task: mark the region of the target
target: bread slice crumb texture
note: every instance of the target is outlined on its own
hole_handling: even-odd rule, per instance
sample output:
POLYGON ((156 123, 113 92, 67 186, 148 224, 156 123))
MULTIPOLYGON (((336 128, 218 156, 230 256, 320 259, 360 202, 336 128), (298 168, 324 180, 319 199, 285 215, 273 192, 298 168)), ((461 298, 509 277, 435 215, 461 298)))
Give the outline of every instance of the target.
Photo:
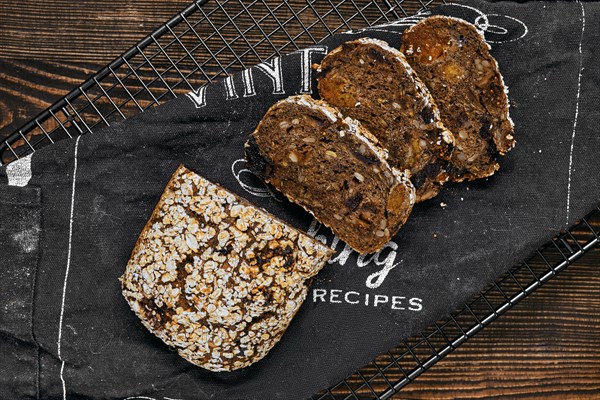
POLYGON ((509 115, 508 91, 504 83, 496 61, 489 52, 490 48, 477 28, 468 22, 454 18, 439 16, 434 16, 421 21, 403 32, 401 51, 406 55, 407 60, 427 86, 438 104, 444 125, 453 132, 456 142, 449 169, 450 179, 457 182, 482 178, 492 175, 499 168, 498 157, 504 155, 515 146, 514 127, 509 115))
POLYGON ((452 135, 442 124, 437 106, 426 87, 417 76, 400 51, 392 48, 384 41, 367 38, 363 38, 345 43, 328 54, 320 64, 318 76, 318 89, 322 99, 339 108, 342 113, 358 120, 370 131, 389 152, 389 164, 401 170, 409 170, 417 193, 417 202, 435 197, 448 178, 444 165, 451 155, 454 140, 452 135))
POLYGON ((405 222, 415 201, 415 191, 406 174, 390 166, 387 161, 387 151, 378 145, 376 139, 356 121, 343 115, 336 109, 308 96, 294 96, 276 103, 267 113, 246 144, 246 156, 250 169, 285 195, 289 200, 302 206, 353 248, 361 253, 375 252, 385 245, 405 222))

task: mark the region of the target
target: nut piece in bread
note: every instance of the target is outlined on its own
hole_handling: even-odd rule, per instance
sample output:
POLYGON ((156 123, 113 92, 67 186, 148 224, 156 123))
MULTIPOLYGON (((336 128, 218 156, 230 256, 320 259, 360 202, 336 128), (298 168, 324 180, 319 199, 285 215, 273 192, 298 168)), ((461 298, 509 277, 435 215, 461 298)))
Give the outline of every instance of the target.
POLYGON ((180 166, 171 179, 136 244, 121 280, 123 295, 144 326, 178 352, 187 361, 212 371, 230 371, 246 367, 262 359, 280 339, 307 295, 309 280, 321 270, 334 251, 326 246, 223 188, 180 166))

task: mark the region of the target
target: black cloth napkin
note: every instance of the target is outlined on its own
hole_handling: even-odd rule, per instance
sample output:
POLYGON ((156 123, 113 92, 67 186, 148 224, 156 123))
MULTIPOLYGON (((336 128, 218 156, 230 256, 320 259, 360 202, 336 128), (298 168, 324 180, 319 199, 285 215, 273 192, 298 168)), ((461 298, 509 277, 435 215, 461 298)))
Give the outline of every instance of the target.
POLYGON ((517 147, 501 161, 502 170, 488 180, 448 186, 436 199, 416 206, 406 226, 379 254, 358 256, 313 222, 309 215, 266 189, 245 168, 242 145, 271 103, 297 93, 315 93, 315 80, 309 66, 344 41, 363 36, 381 38, 398 48, 402 29, 427 15, 421 15, 363 31, 342 33, 310 48, 271 61, 90 135, 57 143, 0 171, 0 398, 40 398, 302 399, 338 381, 382 352, 443 317, 539 246, 595 206, 599 200, 600 144, 600 73, 596 63, 600 56, 600 4, 593 2, 474 2, 439 7, 434 12, 463 18, 483 29, 510 89, 511 113, 516 125, 517 147), (316 278, 306 301, 281 341, 263 361, 234 373, 212 373, 187 363, 145 329, 123 299, 117 277, 122 275, 132 248, 171 174, 180 163, 241 195, 297 227, 309 231, 339 251, 330 264, 316 278))

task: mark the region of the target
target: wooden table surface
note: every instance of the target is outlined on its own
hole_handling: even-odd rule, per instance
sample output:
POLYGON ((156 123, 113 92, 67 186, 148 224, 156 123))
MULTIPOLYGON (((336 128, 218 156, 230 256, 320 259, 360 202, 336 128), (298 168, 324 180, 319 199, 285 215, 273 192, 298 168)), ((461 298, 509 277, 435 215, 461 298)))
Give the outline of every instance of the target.
MULTIPOLYGON (((394 398, 435 399, 476 398, 538 398, 543 399, 600 398, 600 249, 595 249, 458 349, 407 387, 394 398)), ((0 0, 0 138, 4 138, 47 107, 187 5, 186 0, 90 0, 82 2, 59 0, 0 0)))

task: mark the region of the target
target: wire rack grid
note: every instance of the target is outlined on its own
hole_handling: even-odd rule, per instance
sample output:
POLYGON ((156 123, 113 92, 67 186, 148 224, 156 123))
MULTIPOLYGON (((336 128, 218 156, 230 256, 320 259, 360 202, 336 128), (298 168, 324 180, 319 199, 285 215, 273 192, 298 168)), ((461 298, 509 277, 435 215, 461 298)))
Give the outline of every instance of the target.
POLYGON ((193 3, 109 64, 0 143, 0 165, 9 163, 57 141, 93 131, 167 101, 204 84, 250 66, 315 43, 341 30, 361 28, 397 19, 427 8, 437 2, 420 0, 288 0, 283 2, 268 0, 201 0, 193 3))
MULTIPOLYGON (((201 0, 193 3, 50 107, 0 143, 0 165, 12 162, 56 141, 95 131, 116 121, 122 120, 236 71, 312 44, 341 30, 362 28, 394 20, 426 9, 442 1, 404 0, 292 0, 284 1, 260 0, 201 0)), ((428 369, 587 252, 600 242, 600 209, 596 209, 570 229, 563 232, 537 251, 526 262, 513 268, 459 309, 419 334, 406 340, 333 386, 313 396, 313 400, 338 399, 388 399, 428 369)))

